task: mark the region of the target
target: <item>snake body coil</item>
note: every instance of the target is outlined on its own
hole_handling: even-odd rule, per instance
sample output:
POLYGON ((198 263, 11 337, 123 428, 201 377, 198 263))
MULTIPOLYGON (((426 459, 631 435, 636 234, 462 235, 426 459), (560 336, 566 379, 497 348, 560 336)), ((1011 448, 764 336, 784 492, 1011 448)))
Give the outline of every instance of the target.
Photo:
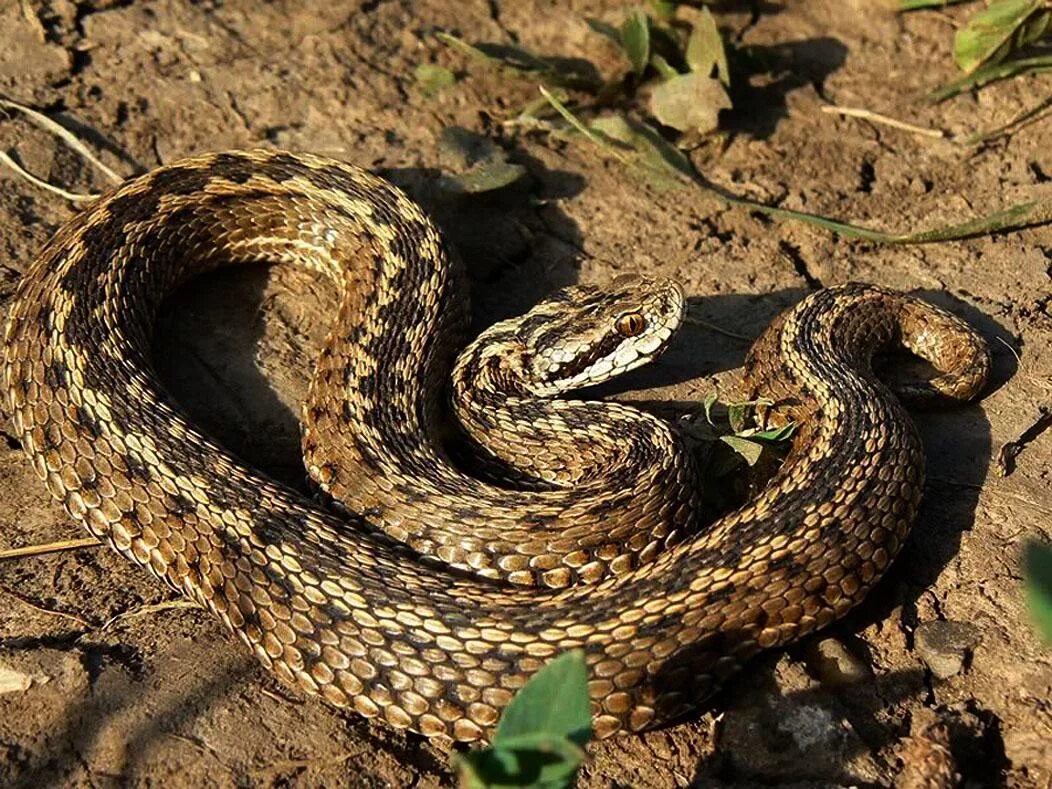
POLYGON ((23 278, 6 330, 5 385, 15 430, 47 489, 92 533, 218 615, 278 677, 335 704, 431 736, 467 741, 486 738, 517 688, 555 654, 576 647, 586 652, 596 732, 636 731, 684 712, 760 649, 787 643, 835 620, 863 598, 901 547, 914 518, 922 489, 923 459, 918 437, 898 401, 869 371, 873 352, 899 342, 930 361, 940 374, 905 394, 969 399, 983 387, 990 361, 983 341, 958 319, 917 299, 871 286, 851 285, 816 292, 779 318, 754 346, 745 367, 746 391, 772 396, 799 425, 790 456, 768 487, 749 505, 702 529, 695 521, 696 479, 678 439, 660 420, 616 403, 578 403, 560 395, 643 362, 659 351, 680 320, 683 296, 673 284, 621 278, 608 290, 573 288, 488 331, 453 363, 464 311, 457 266, 424 213, 395 188, 355 167, 316 157, 257 151, 215 154, 178 162, 123 184, 60 229, 23 278), (156 378, 149 360, 153 319, 163 297, 188 277, 217 266, 259 260, 295 262, 323 272, 341 287, 344 299, 320 357, 303 418, 307 471, 340 513, 260 476, 190 424, 156 378), (451 367, 457 412, 487 473, 480 478, 460 471, 443 450, 442 400, 451 367))

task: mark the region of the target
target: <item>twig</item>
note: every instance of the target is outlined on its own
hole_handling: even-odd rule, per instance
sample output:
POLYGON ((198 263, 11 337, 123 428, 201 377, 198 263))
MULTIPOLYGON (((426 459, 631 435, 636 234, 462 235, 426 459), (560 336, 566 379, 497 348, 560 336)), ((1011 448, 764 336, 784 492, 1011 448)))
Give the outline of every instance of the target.
POLYGON ((75 203, 86 203, 96 200, 99 195, 92 193, 78 193, 70 192, 62 188, 44 181, 26 170, 18 164, 4 151, 0 151, 0 162, 12 170, 18 175, 36 186, 45 190, 56 194, 75 203))
POLYGON ((94 166, 115 184, 121 184, 125 179, 96 157, 81 140, 68 130, 47 116, 25 105, 5 99, 0 98, 0 108, 15 110, 21 112, 36 126, 58 137, 86 160, 94 166))
POLYGON ((731 338, 746 342, 753 342, 756 338, 746 336, 723 328, 718 325, 693 316, 689 316, 684 319, 686 323, 697 325, 701 326, 717 333, 722 334, 731 338))
POLYGON ((176 599, 155 604, 142 606, 116 615, 108 620, 98 629, 98 633, 104 631, 117 622, 167 610, 202 607, 197 602, 189 599, 176 599))
POLYGON ((821 107, 821 111, 830 114, 854 117, 917 134, 938 139, 951 139, 950 133, 944 130, 922 127, 895 119, 863 108, 856 108, 829 105, 821 107))
POLYGON ((54 552, 99 546, 104 543, 94 538, 90 537, 28 546, 16 548, 0 550, 0 560, 41 555, 54 552))

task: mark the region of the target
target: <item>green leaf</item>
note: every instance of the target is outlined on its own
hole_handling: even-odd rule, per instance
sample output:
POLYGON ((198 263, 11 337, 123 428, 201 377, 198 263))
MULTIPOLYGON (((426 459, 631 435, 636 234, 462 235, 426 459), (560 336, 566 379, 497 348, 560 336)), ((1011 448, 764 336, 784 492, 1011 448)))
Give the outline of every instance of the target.
POLYGON ((649 0, 650 5, 656 18, 662 21, 667 21, 671 19, 675 13, 677 3, 672 0, 649 0))
POLYGON ((514 787, 545 787, 551 789, 570 789, 575 773, 586 757, 583 747, 592 736, 590 704, 587 683, 587 672, 583 651, 575 650, 555 658, 530 678, 504 710, 491 747, 454 755, 453 764, 459 775, 461 786, 470 789, 514 787))
POLYGON ((714 392, 710 392, 705 397, 703 401, 704 412, 706 420, 710 426, 715 426, 712 417, 712 408, 717 400, 717 394, 714 392))
POLYGON ((786 440, 792 436, 795 431, 797 425, 793 422, 789 422, 779 427, 753 432, 750 438, 776 442, 786 440))
POLYGON ((451 194, 476 194, 500 189, 520 179, 526 172, 525 167, 508 161, 505 151, 491 140, 461 127, 454 126, 445 128, 441 135, 439 145, 442 158, 453 162, 452 169, 460 170, 455 174, 443 174, 438 181, 439 188, 451 194))
POLYGON ((724 44, 714 19, 708 8, 704 7, 695 16, 692 32, 688 41, 685 56, 688 65, 691 71, 711 78, 714 67, 721 83, 725 86, 730 85, 730 74, 724 44))
POLYGON ((754 466, 760 459, 764 448, 762 444, 739 436, 720 436, 720 440, 732 448, 736 453, 742 457, 749 466, 754 466))
POLYGON ((621 26, 620 35, 622 47, 635 74, 640 75, 644 72, 649 62, 650 54, 650 30, 649 19, 643 9, 635 8, 628 13, 621 26))
POLYGON ((425 95, 429 97, 436 95, 442 90, 455 83, 455 75, 450 70, 437 65, 424 63, 417 66, 414 73, 418 84, 425 95))
POLYGON ((1007 62, 985 66, 932 92, 928 97, 930 101, 937 103, 953 97, 967 90, 981 87, 1000 80, 1032 73, 1039 73, 1052 70, 1052 56, 1034 56, 1036 57, 1014 59, 1007 62))
POLYGON ((956 33, 954 47, 954 55, 957 66, 967 73, 971 73, 982 65, 995 64, 1005 59, 1010 53, 1038 40, 1047 34, 1052 23, 1052 10, 1044 0, 996 0, 985 10, 971 18, 967 26, 956 33))
POLYGON ((1024 548, 1024 575, 1027 599, 1031 615, 1040 636, 1047 643, 1052 645, 1052 545, 1030 540, 1024 548))
POLYGON ((519 46, 510 44, 486 43, 470 44, 452 35, 440 32, 435 34, 436 38, 448 46, 486 65, 493 67, 506 74, 538 80, 544 84, 594 93, 603 85, 594 64, 582 59, 539 56, 519 46))
MULTIPOLYGON (((640 120, 631 120, 619 115, 601 117, 592 122, 591 129, 609 140, 620 143, 632 152, 628 157, 622 147, 621 154, 625 162, 639 167, 661 186, 683 186, 682 176, 690 171, 691 165, 682 152, 667 141, 652 127, 640 120)), ((609 148, 610 142, 604 142, 609 148)))
POLYGON ((650 97, 649 108, 658 121, 681 132, 695 131, 704 134, 715 130, 718 126, 719 110, 731 108, 731 101, 721 82, 700 72, 693 72, 670 78, 654 87, 650 97))
POLYGON ((674 67, 672 67, 664 57, 658 54, 653 54, 650 59, 650 64, 662 79, 672 79, 680 74, 674 67))
POLYGON ((481 162, 458 174, 441 176, 438 182, 438 187, 451 194, 476 194, 498 190, 522 178, 527 173, 524 166, 501 159, 481 162))
POLYGON ((455 755, 453 763, 461 779, 461 785, 470 789, 501 789, 515 787, 543 787, 553 789, 572 786, 575 773, 586 756, 584 750, 566 738, 536 736, 513 738, 500 745, 455 755))
POLYGON ((622 39, 620 31, 615 26, 598 19, 589 17, 585 20, 587 25, 595 32, 603 36, 612 42, 620 48, 622 47, 622 39))
POLYGON ((505 709, 495 734, 494 747, 501 747, 506 741, 515 742, 518 738, 541 735, 552 738, 564 738, 581 747, 592 737, 591 714, 587 685, 587 672, 583 651, 575 650, 555 658, 535 674, 518 692, 505 709))
POLYGON ((965 2, 973 2, 976 0, 901 0, 899 8, 900 11, 907 11, 937 7, 958 4, 965 2))
POLYGON ((736 433, 740 433, 745 429, 752 407, 750 403, 736 403, 727 405, 728 419, 731 429, 736 433))

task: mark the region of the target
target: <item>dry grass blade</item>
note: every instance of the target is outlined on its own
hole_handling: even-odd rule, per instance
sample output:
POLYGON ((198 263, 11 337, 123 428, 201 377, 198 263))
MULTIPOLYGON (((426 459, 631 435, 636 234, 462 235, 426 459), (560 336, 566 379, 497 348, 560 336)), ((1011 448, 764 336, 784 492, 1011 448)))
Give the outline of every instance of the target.
POLYGON ((989 131, 975 134, 967 138, 966 143, 971 145, 980 144, 1005 136, 1011 135, 1025 127, 1052 115, 1052 97, 1050 97, 1018 116, 1008 123, 989 131))
POLYGON ((68 130, 45 115, 25 105, 5 99, 0 98, 0 108, 17 111, 25 115, 30 122, 60 139, 94 166, 115 184, 121 184, 125 179, 96 157, 83 142, 68 130))
POLYGON ((939 139, 948 139, 951 135, 943 130, 922 127, 862 108, 845 107, 832 105, 820 108, 825 113, 858 118, 879 124, 921 135, 939 139))
MULTIPOLYGON (((691 185, 715 196, 727 204, 759 213, 774 219, 800 222, 825 229, 845 237, 886 244, 921 244, 963 239, 1023 228, 1052 222, 1052 199, 1038 200, 1021 203, 949 226, 910 233, 899 233, 877 230, 832 219, 821 215, 772 206, 737 195, 707 179, 691 167, 687 171, 664 162, 664 177, 674 177, 683 185, 691 185)), ((571 126, 624 164, 641 166, 645 170, 654 170, 658 165, 651 159, 633 157, 624 151, 615 148, 592 128, 573 115, 567 107, 550 93, 542 88, 542 93, 571 126)))
POLYGON ((55 552, 101 546, 103 542, 91 537, 28 546, 16 548, 0 550, 0 560, 36 556, 55 552))
POLYGON ((74 193, 40 179, 22 167, 4 151, 0 151, 0 164, 5 165, 17 175, 40 188, 60 196, 74 203, 88 203, 97 199, 100 195, 91 193, 74 193))
POLYGON ((753 342, 756 338, 743 335, 724 328, 718 325, 694 316, 689 316, 684 319, 686 323, 700 326, 709 330, 737 340, 749 343, 753 342))

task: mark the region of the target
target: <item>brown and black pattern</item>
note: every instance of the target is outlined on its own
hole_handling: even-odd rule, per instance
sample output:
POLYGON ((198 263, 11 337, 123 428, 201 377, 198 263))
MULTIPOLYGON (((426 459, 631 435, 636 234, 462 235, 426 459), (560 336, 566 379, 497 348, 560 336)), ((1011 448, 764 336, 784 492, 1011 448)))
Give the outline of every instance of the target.
POLYGON ((698 482, 678 440, 663 423, 621 404, 573 402, 572 390, 644 362, 659 351, 681 317, 682 296, 674 285, 637 278, 559 292, 525 316, 492 327, 454 360, 465 316, 457 265, 428 218, 395 187, 350 165, 310 156, 252 150, 179 161, 122 185, 72 220, 46 246, 21 284, 6 330, 5 386, 15 428, 38 474, 73 517, 124 555, 215 612, 278 677, 335 704, 438 739, 486 739, 515 690, 551 657, 571 647, 585 650, 597 733, 637 731, 687 710, 760 649, 785 644, 833 621, 861 600, 899 551, 916 513, 924 473, 920 443, 897 398, 869 369, 873 352, 898 343, 927 358, 940 372, 933 380, 900 388, 912 398, 970 399, 983 387, 990 362, 984 342, 960 320, 917 299, 863 284, 818 291, 779 318, 756 343, 746 363, 746 393, 764 392, 801 425, 786 464, 756 500, 699 532, 693 504, 698 482), (259 475, 194 427, 160 386, 148 360, 156 307, 178 283, 209 268, 260 260, 293 262, 325 273, 344 293, 304 408, 304 452, 310 473, 347 511, 343 517, 259 475), (443 452, 437 417, 451 388, 455 410, 480 452, 516 473, 485 482, 460 471, 443 452))

